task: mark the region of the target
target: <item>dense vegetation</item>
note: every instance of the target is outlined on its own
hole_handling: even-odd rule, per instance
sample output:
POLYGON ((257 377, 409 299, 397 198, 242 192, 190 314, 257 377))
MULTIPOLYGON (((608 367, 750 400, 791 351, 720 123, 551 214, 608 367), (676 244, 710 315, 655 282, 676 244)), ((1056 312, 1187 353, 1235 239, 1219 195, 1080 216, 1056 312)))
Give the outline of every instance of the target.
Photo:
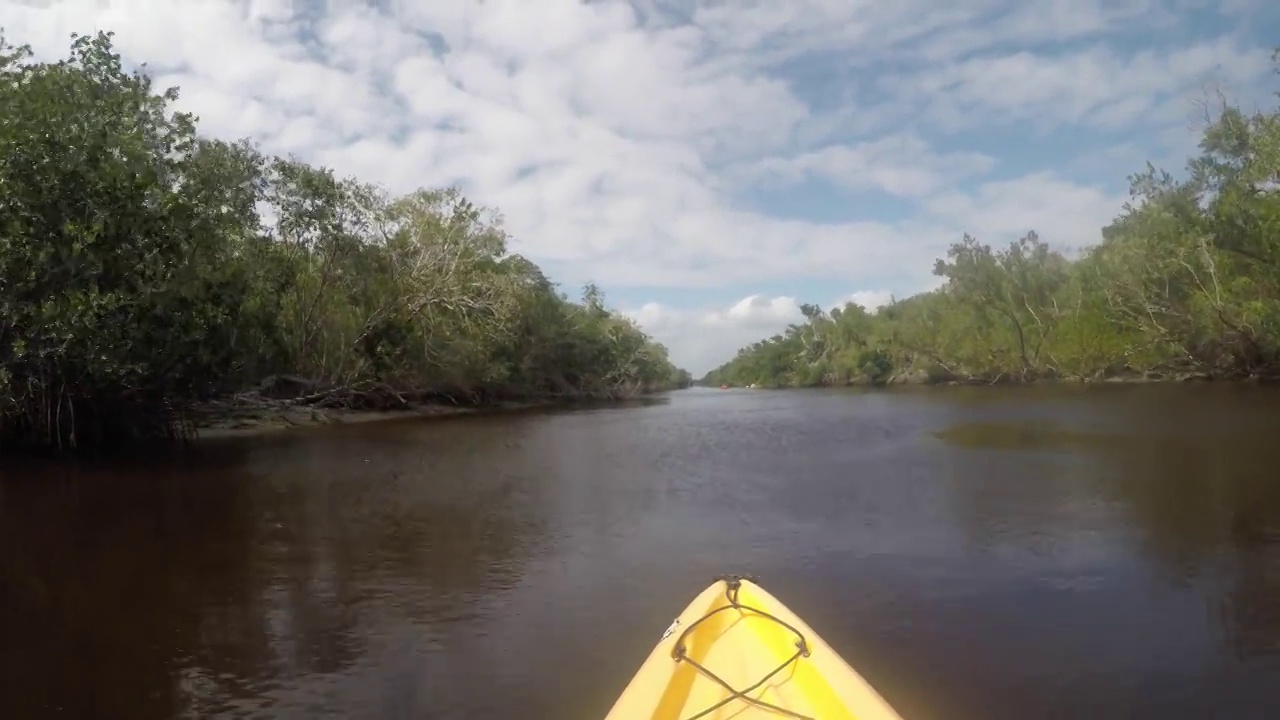
POLYGON ((84 447, 146 437, 182 435, 191 429, 182 420, 194 403, 256 386, 266 378, 298 377, 320 397, 386 405, 441 398, 472 402, 538 397, 620 397, 688 383, 688 375, 670 364, 666 351, 628 320, 608 310, 595 286, 588 286, 580 303, 568 300, 529 260, 508 252, 506 235, 495 217, 451 189, 426 189, 401 197, 293 159, 263 156, 249 141, 227 142, 199 137, 195 118, 170 109, 178 91, 155 92, 147 75, 125 71, 108 35, 74 38, 66 61, 33 63, 29 48, 0 44, 0 440, 50 447, 84 447))
POLYGON ((748 347, 704 378, 703 383, 766 386, 942 381, 985 382, 1136 377, 1245 379, 1280 376, 1280 110, 1250 114, 1226 105, 1210 121, 1184 180, 1152 167, 1131 178, 1131 200, 1102 234, 1102 241, 1071 262, 1032 233, 1006 247, 994 249, 967 235, 936 263, 934 274, 946 280, 939 289, 892 303, 872 314, 853 303, 827 313, 812 305, 803 306, 805 322, 748 347))

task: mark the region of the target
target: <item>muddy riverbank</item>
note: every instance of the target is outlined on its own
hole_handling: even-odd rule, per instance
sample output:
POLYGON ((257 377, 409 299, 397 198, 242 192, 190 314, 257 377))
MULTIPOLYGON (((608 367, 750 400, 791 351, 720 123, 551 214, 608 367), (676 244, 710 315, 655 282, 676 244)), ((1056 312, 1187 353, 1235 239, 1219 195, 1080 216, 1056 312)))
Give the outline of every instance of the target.
POLYGON ((328 407, 266 397, 255 393, 246 393, 201 404, 192 410, 189 420, 197 438, 218 438, 255 435, 292 429, 332 425, 360 424, 400 419, 423 418, 440 418, 479 413, 507 412, 571 404, 572 400, 552 399, 505 401, 466 405, 439 401, 412 401, 392 408, 328 407))

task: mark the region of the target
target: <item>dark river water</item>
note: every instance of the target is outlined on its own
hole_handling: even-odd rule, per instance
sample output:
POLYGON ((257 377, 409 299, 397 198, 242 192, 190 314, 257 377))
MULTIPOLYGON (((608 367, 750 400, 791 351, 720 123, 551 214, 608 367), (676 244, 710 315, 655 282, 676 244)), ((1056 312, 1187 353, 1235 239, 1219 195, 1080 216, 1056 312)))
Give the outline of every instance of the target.
POLYGON ((371 424, 204 443, 193 453, 108 468, 8 466, 0 482, 0 718, 601 718, 674 616, 721 572, 749 573, 801 615, 910 720, 939 719, 1280 717, 1280 388, 1206 387, 956 388, 869 392, 690 390, 634 407, 371 424))

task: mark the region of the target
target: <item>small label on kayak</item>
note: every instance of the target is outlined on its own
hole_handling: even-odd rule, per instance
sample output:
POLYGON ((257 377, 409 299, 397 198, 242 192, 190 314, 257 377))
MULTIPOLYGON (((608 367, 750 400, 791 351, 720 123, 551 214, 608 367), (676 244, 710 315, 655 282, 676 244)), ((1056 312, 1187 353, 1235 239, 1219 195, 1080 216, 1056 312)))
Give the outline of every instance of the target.
POLYGON ((665 631, 661 637, 664 640, 673 634, 679 625, 681 623, 677 617, 665 631))

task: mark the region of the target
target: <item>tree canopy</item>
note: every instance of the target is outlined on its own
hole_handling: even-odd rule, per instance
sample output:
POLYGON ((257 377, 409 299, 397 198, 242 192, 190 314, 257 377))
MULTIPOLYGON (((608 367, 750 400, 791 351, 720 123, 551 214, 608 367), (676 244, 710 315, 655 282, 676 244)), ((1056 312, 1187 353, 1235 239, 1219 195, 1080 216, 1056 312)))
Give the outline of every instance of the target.
POLYGON ((172 110, 178 89, 157 92, 146 73, 126 70, 107 33, 73 38, 68 57, 58 62, 33 62, 30 49, 0 42, 0 375, 0 441, 40 446, 77 447, 184 434, 183 411, 194 403, 254 386, 268 376, 294 375, 326 388, 370 389, 471 402, 534 397, 620 397, 689 383, 688 374, 672 365, 665 350, 628 319, 607 308, 598 289, 589 285, 580 300, 569 300, 530 260, 510 252, 500 217, 451 188, 426 188, 401 196, 293 158, 268 157, 247 140, 231 142, 199 136, 197 118, 172 110))
POLYGON ((976 382, 1023 381, 1049 378, 1086 379, 1126 376, 1242 379, 1280 376, 1280 107, 1252 114, 1226 104, 1205 128, 1197 156, 1189 161, 1186 177, 1179 179, 1150 165, 1130 178, 1131 199, 1102 234, 1102 241, 1071 262, 1032 232, 1005 247, 993 248, 966 234, 938 260, 933 272, 945 281, 939 289, 895 301, 873 313, 853 303, 826 313, 806 305, 803 322, 745 348, 701 380, 708 384, 780 386, 950 380, 976 382))

